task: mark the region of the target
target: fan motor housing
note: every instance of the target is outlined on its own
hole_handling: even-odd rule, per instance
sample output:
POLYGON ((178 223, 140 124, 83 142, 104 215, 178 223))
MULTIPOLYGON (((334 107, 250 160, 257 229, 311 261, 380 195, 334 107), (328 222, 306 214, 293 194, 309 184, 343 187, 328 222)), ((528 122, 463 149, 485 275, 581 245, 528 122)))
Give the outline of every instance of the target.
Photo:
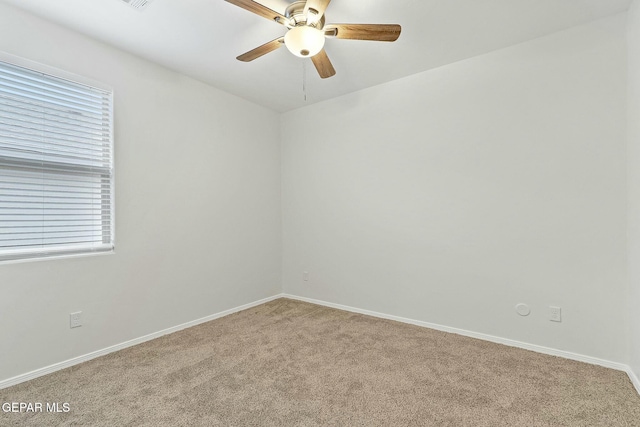
MULTIPOLYGON (((284 15, 290 22, 292 26, 296 26, 307 25, 307 18, 304 13, 306 1, 295 1, 286 8, 284 15)), ((322 30, 325 24, 325 19, 324 14, 317 23, 308 25, 317 29, 322 30)))

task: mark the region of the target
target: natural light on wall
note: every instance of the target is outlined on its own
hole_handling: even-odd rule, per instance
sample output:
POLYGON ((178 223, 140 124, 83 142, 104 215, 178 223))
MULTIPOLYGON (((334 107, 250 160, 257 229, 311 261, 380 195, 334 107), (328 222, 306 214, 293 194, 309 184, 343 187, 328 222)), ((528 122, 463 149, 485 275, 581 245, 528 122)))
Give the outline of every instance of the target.
POLYGON ((66 76, 50 75, 8 62, 0 61, 0 261, 24 259, 61 255, 109 251, 113 250, 113 173, 112 92, 72 81, 66 76))

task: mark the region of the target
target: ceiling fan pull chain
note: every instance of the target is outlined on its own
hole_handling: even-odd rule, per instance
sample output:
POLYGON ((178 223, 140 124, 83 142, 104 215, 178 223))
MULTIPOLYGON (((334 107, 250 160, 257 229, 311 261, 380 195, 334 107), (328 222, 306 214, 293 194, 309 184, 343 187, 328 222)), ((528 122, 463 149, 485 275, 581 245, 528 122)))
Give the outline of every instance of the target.
POLYGON ((302 61, 303 71, 302 85, 304 101, 306 102, 307 101, 306 82, 306 61, 302 61))

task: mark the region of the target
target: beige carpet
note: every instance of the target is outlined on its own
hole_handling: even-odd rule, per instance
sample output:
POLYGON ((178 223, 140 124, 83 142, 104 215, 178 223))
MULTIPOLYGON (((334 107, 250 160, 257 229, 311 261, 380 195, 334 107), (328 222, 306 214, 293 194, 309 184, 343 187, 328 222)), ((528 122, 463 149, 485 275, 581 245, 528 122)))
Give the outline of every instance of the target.
POLYGON ((69 413, 6 414, 0 411, 0 425, 165 426, 289 426, 294 425, 385 426, 640 426, 640 399, 625 373, 423 328, 285 299, 278 300, 118 352, 0 391, 0 402, 69 402, 69 413))

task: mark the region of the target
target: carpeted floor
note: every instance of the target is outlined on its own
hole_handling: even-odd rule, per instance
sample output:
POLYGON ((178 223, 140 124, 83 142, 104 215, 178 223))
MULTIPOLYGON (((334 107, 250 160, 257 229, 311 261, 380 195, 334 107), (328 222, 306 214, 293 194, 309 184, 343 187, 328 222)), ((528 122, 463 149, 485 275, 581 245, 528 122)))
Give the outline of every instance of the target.
POLYGON ((0 402, 68 402, 69 413, 0 413, 0 425, 21 426, 67 425, 90 426, 316 426, 640 426, 640 400, 626 373, 446 333, 286 299, 281 299, 93 360, 1 391, 0 402))

